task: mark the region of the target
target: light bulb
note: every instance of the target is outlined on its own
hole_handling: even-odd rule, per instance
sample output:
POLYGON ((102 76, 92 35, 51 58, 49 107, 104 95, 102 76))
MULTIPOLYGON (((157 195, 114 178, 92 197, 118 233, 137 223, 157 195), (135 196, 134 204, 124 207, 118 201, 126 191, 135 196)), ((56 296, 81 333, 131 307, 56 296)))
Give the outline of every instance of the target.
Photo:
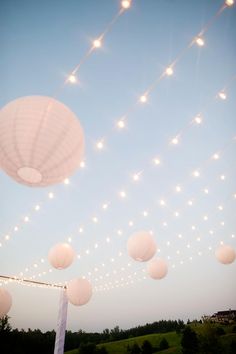
POLYGON ((139 101, 142 103, 146 103, 147 101, 147 95, 142 95, 141 97, 140 95, 139 101))
POLYGON ((226 0, 225 2, 226 6, 230 7, 234 5, 234 0, 226 0))
POLYGON ((131 4, 131 0, 122 0, 121 5, 123 9, 127 9, 130 8, 131 4))
POLYGON ((170 67, 167 67, 165 71, 166 75, 169 76, 173 75, 173 69, 170 65, 170 67))
POLYGON ((219 98, 223 100, 226 100, 227 96, 225 92, 223 91, 222 91, 218 93, 219 98))
POLYGON ((195 41, 197 45, 201 47, 202 45, 203 47, 205 43, 203 38, 201 37, 197 37, 195 41))
POLYGON ((93 42, 93 47, 96 48, 100 48, 102 44, 102 43, 100 39, 95 39, 93 42))
POLYGON ((73 84, 77 83, 77 78, 74 74, 70 74, 68 77, 67 81, 68 79, 68 83, 69 82, 73 84))

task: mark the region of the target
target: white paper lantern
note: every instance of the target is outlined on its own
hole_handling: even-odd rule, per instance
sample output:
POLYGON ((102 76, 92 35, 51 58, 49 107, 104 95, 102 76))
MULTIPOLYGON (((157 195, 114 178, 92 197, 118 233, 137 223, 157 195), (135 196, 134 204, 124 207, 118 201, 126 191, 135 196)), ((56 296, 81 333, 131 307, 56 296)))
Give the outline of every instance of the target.
POLYGON ((69 244, 65 243, 60 243, 51 248, 48 255, 48 259, 51 265, 55 268, 61 270, 59 269, 64 269, 70 266, 74 260, 75 256, 75 253, 73 249, 69 244))
POLYGON ((150 261, 147 266, 147 271, 150 277, 154 279, 161 279, 165 277, 167 275, 168 271, 168 267, 167 263, 164 259, 158 258, 150 261))
POLYGON ((127 243, 127 248, 129 256, 133 258, 134 260, 142 262, 150 260, 155 254, 157 249, 157 246, 153 236, 148 232, 144 231, 140 231, 132 235, 129 239, 127 243))
POLYGON ((0 318, 4 317, 9 311, 12 305, 12 298, 10 294, 5 288, 1 287, 0 288, 0 318))
POLYGON ((0 154, 1 168, 10 176, 18 182, 30 186, 46 186, 62 182, 66 178, 72 174, 79 166, 83 156, 84 142, 83 131, 77 118, 73 112, 62 103, 50 97, 38 96, 29 96, 16 99, 9 103, 0 110, 0 154))
POLYGON ((218 247, 215 253, 215 255, 217 259, 220 263, 227 264, 233 263, 236 257, 236 255, 235 251, 231 246, 227 245, 223 245, 219 247, 218 247))
POLYGON ((67 297, 70 303, 77 306, 81 306, 87 303, 90 299, 92 295, 92 287, 89 281, 85 279, 81 278, 77 278, 79 279, 74 279, 68 282, 67 289, 66 291, 67 297))

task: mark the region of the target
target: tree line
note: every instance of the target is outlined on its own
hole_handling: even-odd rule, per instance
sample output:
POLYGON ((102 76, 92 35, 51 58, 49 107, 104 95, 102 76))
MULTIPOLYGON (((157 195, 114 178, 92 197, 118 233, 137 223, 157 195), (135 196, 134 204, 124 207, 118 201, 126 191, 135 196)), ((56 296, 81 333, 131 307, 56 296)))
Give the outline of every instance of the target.
MULTIPOLYGON (((180 332, 185 326, 182 320, 175 321, 169 320, 162 320, 153 323, 135 327, 125 330, 120 329, 118 325, 111 330, 107 329, 100 333, 89 333, 79 330, 78 332, 66 331, 65 342, 65 351, 83 347, 83 345, 91 344, 92 346, 102 343, 119 340, 145 335, 155 333, 163 333, 171 331, 175 331, 180 332)), ((50 354, 54 351, 55 331, 51 331, 43 332, 38 329, 30 330, 32 329, 24 330, 13 329, 10 324, 9 317, 7 316, 0 320, 0 339, 1 353, 12 354, 50 354)))

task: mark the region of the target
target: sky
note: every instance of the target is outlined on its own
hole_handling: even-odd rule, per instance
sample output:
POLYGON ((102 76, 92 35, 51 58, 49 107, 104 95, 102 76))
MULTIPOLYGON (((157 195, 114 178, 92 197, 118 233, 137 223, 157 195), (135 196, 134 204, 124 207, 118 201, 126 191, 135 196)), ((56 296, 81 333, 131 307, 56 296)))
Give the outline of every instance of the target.
MULTIPOLYGON (((236 108, 236 71, 235 66, 236 6, 225 9, 216 16, 225 1, 217 0, 186 1, 182 0, 133 0, 130 8, 118 17, 113 26, 107 27, 120 9, 120 0, 20 1, 2 0, 0 7, 0 38, 1 48, 0 71, 0 107, 19 97, 34 95, 51 96, 58 92, 56 99, 68 106, 77 116, 84 130, 85 142, 85 166, 69 177, 69 184, 61 184, 43 188, 32 188, 17 183, 1 170, 0 175, 0 275, 24 277, 51 283, 65 282, 76 277, 84 276, 91 281, 94 291, 91 301, 83 307, 68 306, 67 329, 74 330, 98 331, 118 325, 125 328, 163 319, 193 319, 222 310, 236 308, 235 263, 225 266, 216 261, 214 251, 222 242, 235 248, 236 174, 235 164, 236 108), (153 280, 146 274, 146 264, 133 261, 127 254, 126 245, 130 235, 141 230, 152 231, 158 246, 157 256, 168 261, 168 274, 163 280, 153 280), (69 269, 52 271, 46 255, 54 244, 70 241, 78 257, 69 269), (83 61, 77 74, 78 84, 63 83, 89 50, 94 39, 107 29, 101 48, 96 49, 83 61), (204 28, 204 46, 189 45, 204 28), (173 62, 173 75, 159 78, 173 62), (140 103, 139 98, 151 87, 146 103, 140 103), (126 116, 124 129, 119 129, 116 122, 126 116), (102 140, 105 148, 98 150, 96 143, 102 140), (218 94, 225 89, 226 99, 221 99, 218 94), (193 119, 201 113, 201 125, 193 119), (179 144, 173 144, 172 139, 177 136, 179 144), (132 178, 136 173, 140 177, 137 182, 132 178), (35 211, 35 205, 40 205, 40 211, 35 211), (49 199, 49 193, 53 193, 54 199, 49 199), (197 169, 199 177, 193 175, 197 169), (119 194, 125 192, 125 199, 119 194), (215 153, 219 158, 212 158, 215 153)), ((1 283, 12 294, 13 304, 9 313, 11 325, 18 328, 39 328, 44 331, 56 328, 60 290, 26 286, 19 283, 1 283)))

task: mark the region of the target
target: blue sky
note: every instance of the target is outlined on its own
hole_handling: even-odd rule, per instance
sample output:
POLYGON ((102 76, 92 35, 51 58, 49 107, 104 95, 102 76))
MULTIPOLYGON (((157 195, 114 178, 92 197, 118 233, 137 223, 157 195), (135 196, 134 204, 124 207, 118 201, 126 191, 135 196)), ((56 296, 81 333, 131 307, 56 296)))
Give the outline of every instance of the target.
MULTIPOLYGON (((86 167, 76 172, 70 179, 70 185, 63 184, 46 188, 29 188, 13 181, 4 172, 0 172, 1 203, 0 224, 0 264, 1 274, 33 276, 42 281, 63 282, 75 277, 85 275, 99 291, 95 292, 90 303, 80 308, 69 306, 68 329, 100 330, 118 325, 124 328, 165 318, 194 318, 217 311, 235 307, 235 264, 224 266, 216 262, 214 251, 221 241, 235 247, 235 185, 235 120, 236 96, 235 65, 236 7, 225 9, 204 34, 205 46, 199 47, 195 44, 187 50, 175 66, 173 76, 163 78, 150 94, 147 104, 139 104, 138 99, 187 46, 217 12, 224 1, 135 0, 129 10, 122 15, 106 35, 102 47, 91 54, 78 71, 78 85, 66 85, 57 97, 77 115, 84 129, 86 145, 85 154, 86 167), (169 274, 161 281, 143 279, 145 264, 137 264, 126 255, 126 242, 131 234, 142 229, 152 230, 160 250, 159 256, 169 260, 169 274), (81 257, 68 270, 48 272, 50 267, 46 260, 49 247, 64 240, 72 239, 72 246, 81 257), (116 127, 116 121, 127 113, 127 127, 121 131, 116 127), (204 120, 201 125, 189 124, 200 111, 204 120), (222 100, 216 95, 226 86, 227 100, 222 100), (180 143, 176 146, 169 141, 180 132, 180 143), (104 150, 96 150, 96 142, 104 138, 104 150), (140 173, 141 179, 135 183, 132 179, 133 173, 140 173), (198 168, 201 176, 195 179, 191 173, 198 168), (128 195, 124 200, 118 195, 122 189, 128 195), (159 157, 162 163, 156 167, 152 160, 159 157), (33 208, 38 202, 42 208, 38 213, 33 208), (214 153, 219 153, 220 159, 215 160, 211 158, 214 153), (180 194, 175 191, 177 184, 183 188, 180 194), (110 204, 106 212, 101 208, 104 203, 110 204), (162 199, 166 201, 167 207, 159 206, 162 199), (54 200, 47 198, 50 192, 54 193, 54 200), (19 232, 14 232, 14 225, 19 225, 19 232), (30 218, 28 223, 23 222, 26 215, 30 218), (80 226, 84 228, 84 233, 78 233, 80 226), (5 235, 10 235, 10 241, 5 241, 5 235), (92 222, 94 217, 98 217, 98 223, 92 222), (145 210, 149 216, 142 216, 145 210)), ((1 51, 0 70, 0 107, 19 96, 34 95, 52 96, 91 46, 92 41, 100 35, 120 8, 119 0, 55 1, 9 1, 1 1, 0 30, 1 51)), ((31 288, 16 284, 5 284, 13 296, 13 305, 9 314, 13 325, 20 328, 54 329, 56 324, 59 294, 56 290, 31 288)))

